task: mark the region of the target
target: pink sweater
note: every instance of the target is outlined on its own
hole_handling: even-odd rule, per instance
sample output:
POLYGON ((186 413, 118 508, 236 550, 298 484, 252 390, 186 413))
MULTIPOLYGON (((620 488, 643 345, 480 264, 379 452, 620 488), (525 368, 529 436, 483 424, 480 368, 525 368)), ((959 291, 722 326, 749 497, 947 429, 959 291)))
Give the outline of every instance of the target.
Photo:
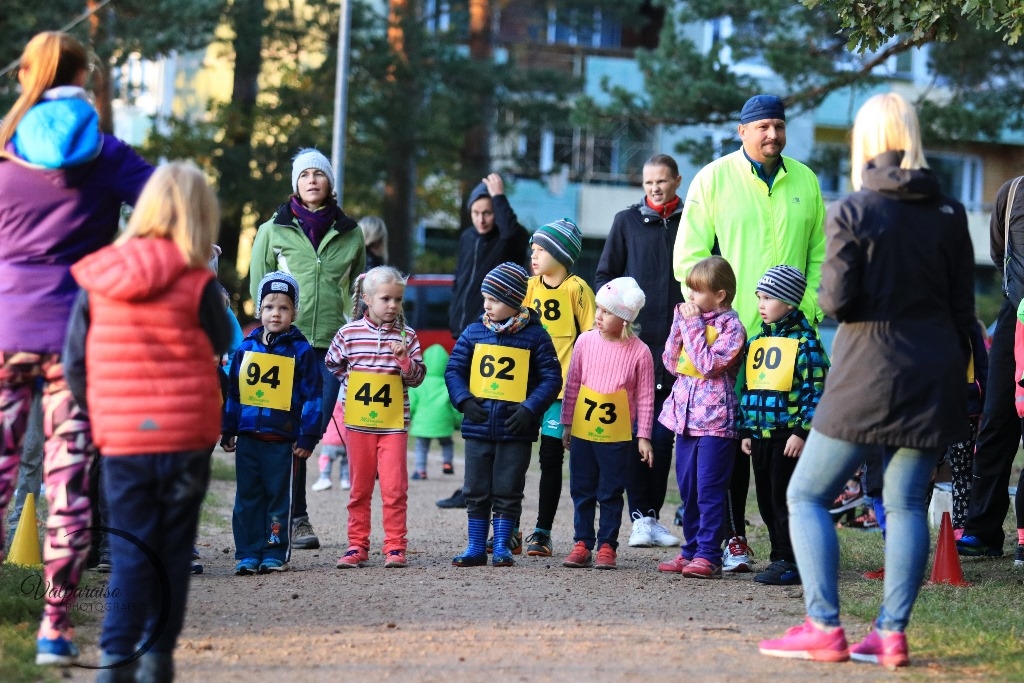
POLYGON ((637 437, 650 439, 653 422, 654 383, 653 360, 649 347, 636 336, 623 341, 605 341, 595 329, 582 334, 576 341, 569 366, 562 407, 561 420, 562 424, 571 424, 581 384, 597 392, 608 394, 624 388, 628 397, 630 414, 637 426, 637 437))

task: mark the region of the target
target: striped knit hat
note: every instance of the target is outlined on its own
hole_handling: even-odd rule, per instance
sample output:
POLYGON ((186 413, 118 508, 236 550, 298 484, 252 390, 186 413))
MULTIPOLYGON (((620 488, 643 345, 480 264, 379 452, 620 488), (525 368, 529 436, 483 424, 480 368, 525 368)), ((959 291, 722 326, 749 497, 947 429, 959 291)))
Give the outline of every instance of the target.
POLYGON ((551 253, 553 257, 567 269, 571 268, 581 251, 582 241, 581 232, 575 223, 567 218, 544 225, 537 229, 530 242, 536 244, 551 253))
POLYGON ((760 292, 795 307, 799 307, 804 295, 807 285, 807 280, 801 271, 788 265, 780 265, 770 268, 760 280, 755 288, 755 292, 760 292))
POLYGON ((258 286, 259 298, 257 302, 255 315, 258 319, 261 313, 262 301, 268 295, 274 293, 281 293, 286 295, 292 300, 295 311, 298 312, 299 294, 299 286, 297 282, 290 274, 280 271, 274 271, 266 274, 260 281, 258 286))
POLYGON ((493 269, 484 277, 481 287, 481 293, 489 295, 511 307, 517 309, 522 308, 527 288, 528 274, 520 265, 510 262, 504 262, 493 269))

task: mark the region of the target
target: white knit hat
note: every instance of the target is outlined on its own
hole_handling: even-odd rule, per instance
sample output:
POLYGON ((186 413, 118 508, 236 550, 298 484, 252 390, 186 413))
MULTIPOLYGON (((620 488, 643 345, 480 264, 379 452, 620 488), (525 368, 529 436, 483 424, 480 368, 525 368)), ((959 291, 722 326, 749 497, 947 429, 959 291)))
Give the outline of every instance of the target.
POLYGON ((645 304, 646 298, 644 293, 632 277, 620 277, 608 282, 599 289, 595 297, 597 304, 618 317, 628 322, 633 322, 645 304))
POLYGON ((300 150, 293 160, 292 177, 292 184, 293 192, 297 192, 297 184, 300 174, 307 169, 314 169, 319 170, 327 176, 332 190, 335 186, 335 178, 333 168, 330 162, 324 154, 313 148, 305 148, 300 150))

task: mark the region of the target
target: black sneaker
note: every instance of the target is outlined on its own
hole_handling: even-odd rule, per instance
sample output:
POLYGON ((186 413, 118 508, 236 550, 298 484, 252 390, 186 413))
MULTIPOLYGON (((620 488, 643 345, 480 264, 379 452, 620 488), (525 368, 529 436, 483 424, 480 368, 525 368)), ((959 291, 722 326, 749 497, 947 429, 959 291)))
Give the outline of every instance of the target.
POLYGON ((801 581, 799 573, 795 564, 791 562, 783 560, 777 560, 769 565, 765 570, 757 574, 754 579, 756 582, 769 585, 800 585, 801 581))
POLYGON ((540 531, 533 531, 535 532, 526 538, 527 546, 527 555, 538 557, 552 557, 552 544, 550 534, 540 531))
POLYGON ((1016 551, 1014 565, 1014 569, 1024 570, 1024 544, 1018 544, 1016 551))
POLYGON ((452 496, 448 498, 438 500, 436 504, 438 507, 446 509, 459 508, 466 508, 467 504, 464 495, 462 487, 456 489, 452 496))

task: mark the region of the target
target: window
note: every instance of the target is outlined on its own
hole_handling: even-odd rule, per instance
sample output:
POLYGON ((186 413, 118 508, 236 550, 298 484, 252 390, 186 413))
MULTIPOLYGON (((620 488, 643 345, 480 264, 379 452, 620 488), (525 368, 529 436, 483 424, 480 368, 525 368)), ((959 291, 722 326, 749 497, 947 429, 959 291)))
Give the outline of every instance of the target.
POLYGON ((524 177, 539 177, 568 167, 570 180, 576 182, 632 183, 637 180, 644 161, 654 153, 654 131, 652 126, 642 121, 623 119, 599 130, 569 127, 532 133, 528 132, 520 134, 518 144, 517 173, 524 177))
POLYGON ((953 197, 963 203, 968 211, 982 211, 982 186, 983 180, 981 159, 974 155, 946 153, 927 153, 926 156, 929 166, 938 178, 943 192, 953 197))
POLYGON ((589 11, 583 10, 564 10, 560 12, 551 7, 548 12, 547 43, 552 44, 561 44, 586 47, 619 48, 622 43, 622 30, 621 23, 603 15, 600 10, 589 11))

